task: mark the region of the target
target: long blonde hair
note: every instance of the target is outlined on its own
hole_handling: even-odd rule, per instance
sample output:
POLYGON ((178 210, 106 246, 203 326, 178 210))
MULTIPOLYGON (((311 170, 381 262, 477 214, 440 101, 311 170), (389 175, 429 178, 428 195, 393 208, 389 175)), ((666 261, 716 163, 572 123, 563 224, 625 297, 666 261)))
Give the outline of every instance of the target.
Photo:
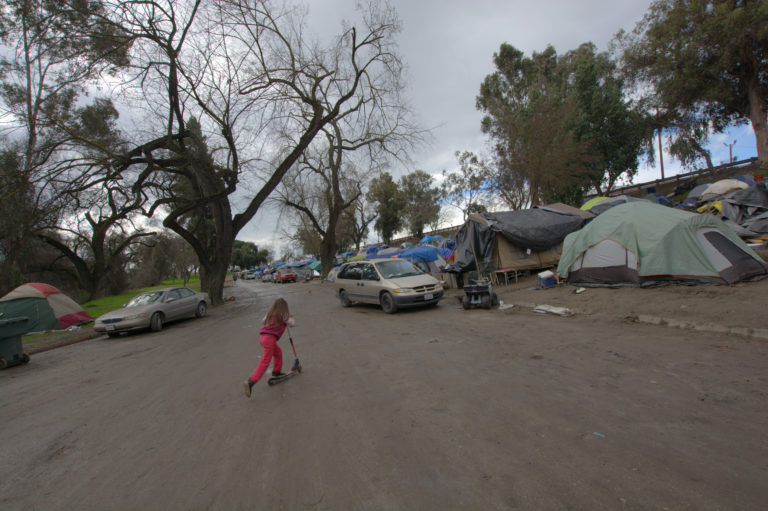
POLYGON ((286 323, 290 316, 290 314, 287 302, 282 298, 278 298, 271 306, 266 315, 264 323, 266 325, 273 325, 277 326, 286 323))

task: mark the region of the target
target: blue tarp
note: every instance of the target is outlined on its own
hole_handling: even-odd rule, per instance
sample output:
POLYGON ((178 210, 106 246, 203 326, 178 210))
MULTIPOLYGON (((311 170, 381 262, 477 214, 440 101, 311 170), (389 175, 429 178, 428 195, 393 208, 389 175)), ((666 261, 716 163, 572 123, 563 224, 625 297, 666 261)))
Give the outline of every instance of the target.
POLYGON ((399 249, 393 247, 391 248, 385 248, 380 250, 376 253, 368 253, 365 257, 365 259, 373 259, 381 257, 385 258, 389 257, 393 257, 397 255, 400 251, 399 249))
POLYGON ((421 244, 428 244, 433 242, 437 242, 439 243, 445 240, 446 239, 442 236, 438 235, 426 235, 418 242, 421 244))
POLYGON ((432 246, 424 245, 413 247, 402 251, 397 254, 399 258, 429 262, 437 260, 439 254, 438 249, 432 246))

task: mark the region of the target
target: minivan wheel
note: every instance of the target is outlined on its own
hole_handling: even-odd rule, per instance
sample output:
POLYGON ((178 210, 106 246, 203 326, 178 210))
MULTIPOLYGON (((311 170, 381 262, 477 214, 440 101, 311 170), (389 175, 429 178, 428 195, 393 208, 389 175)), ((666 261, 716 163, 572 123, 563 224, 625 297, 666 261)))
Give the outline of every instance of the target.
POLYGON ((340 301, 342 306, 345 307, 349 307, 351 306, 351 302, 349 298, 348 294, 345 290, 341 290, 339 294, 340 301))
POLYGON ((382 309, 385 313, 390 314, 396 312, 397 308, 393 296, 388 292, 383 292, 380 298, 380 304, 382 309))

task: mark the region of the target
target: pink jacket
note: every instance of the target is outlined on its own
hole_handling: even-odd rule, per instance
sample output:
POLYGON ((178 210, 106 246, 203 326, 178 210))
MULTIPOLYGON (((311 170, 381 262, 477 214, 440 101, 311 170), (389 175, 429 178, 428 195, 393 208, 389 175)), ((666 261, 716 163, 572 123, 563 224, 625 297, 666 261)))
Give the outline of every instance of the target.
POLYGON ((293 326, 294 324, 293 317, 291 316, 286 323, 275 324, 265 325, 261 327, 260 332, 259 330, 260 335, 270 335, 274 336, 278 341, 285 330, 287 326, 293 326))

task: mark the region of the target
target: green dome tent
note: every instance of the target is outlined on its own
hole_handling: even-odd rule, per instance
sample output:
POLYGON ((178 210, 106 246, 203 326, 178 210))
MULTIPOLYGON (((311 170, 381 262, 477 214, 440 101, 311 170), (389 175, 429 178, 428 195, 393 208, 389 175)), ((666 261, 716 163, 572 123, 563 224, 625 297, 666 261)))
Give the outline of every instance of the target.
POLYGON ((674 209, 644 201, 637 201, 616 206, 604 212, 579 231, 573 232, 566 237, 557 270, 558 276, 572 283, 599 285, 649 284, 664 281, 729 284, 752 277, 768 273, 768 268, 761 258, 718 218, 674 209))
POLYGON ((93 318, 72 299, 53 286, 41 283, 27 283, 16 288, 0 299, 0 318, 7 319, 17 317, 27 317, 29 321, 28 332, 36 332, 48 330, 60 330, 93 320, 93 318))

